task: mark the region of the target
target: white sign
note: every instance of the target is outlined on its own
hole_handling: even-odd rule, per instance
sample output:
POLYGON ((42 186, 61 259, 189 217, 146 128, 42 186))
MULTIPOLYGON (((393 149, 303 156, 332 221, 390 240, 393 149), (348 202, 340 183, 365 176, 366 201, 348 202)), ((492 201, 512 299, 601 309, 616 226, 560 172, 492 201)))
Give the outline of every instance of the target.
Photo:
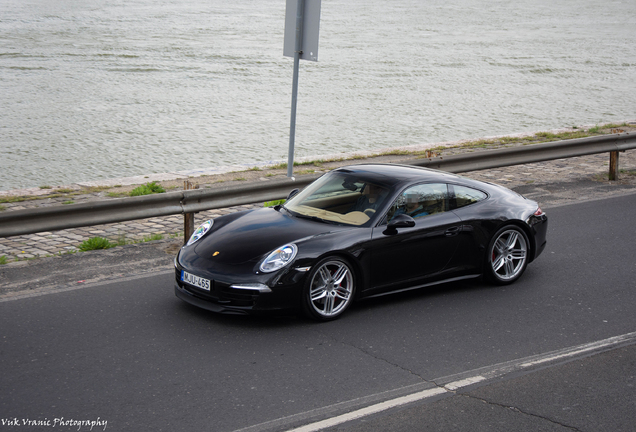
POLYGON ((287 0, 286 7, 284 44, 284 56, 294 57, 296 44, 296 29, 298 5, 300 1, 304 2, 301 41, 301 50, 300 59, 317 61, 319 41, 319 32, 321 5, 321 0, 287 0))

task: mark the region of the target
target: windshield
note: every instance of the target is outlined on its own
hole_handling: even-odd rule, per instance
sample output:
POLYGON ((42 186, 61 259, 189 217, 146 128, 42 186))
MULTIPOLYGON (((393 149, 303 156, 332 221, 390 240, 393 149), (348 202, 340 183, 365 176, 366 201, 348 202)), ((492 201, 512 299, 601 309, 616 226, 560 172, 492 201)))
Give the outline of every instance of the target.
POLYGON ((301 215, 349 225, 363 225, 372 217, 376 210, 380 209, 387 196, 389 191, 386 187, 358 178, 353 174, 338 171, 329 173, 317 180, 285 204, 286 208, 301 215))

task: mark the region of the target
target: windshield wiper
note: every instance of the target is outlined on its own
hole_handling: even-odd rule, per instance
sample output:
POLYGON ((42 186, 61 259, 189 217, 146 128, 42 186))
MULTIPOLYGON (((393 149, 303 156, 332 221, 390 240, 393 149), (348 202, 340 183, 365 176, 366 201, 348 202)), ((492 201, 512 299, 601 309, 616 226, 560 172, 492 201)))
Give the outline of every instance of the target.
POLYGON ((329 224, 333 224, 340 225, 338 222, 320 218, 316 216, 311 216, 298 213, 296 213, 293 215, 299 218, 306 219, 307 219, 318 222, 329 224))

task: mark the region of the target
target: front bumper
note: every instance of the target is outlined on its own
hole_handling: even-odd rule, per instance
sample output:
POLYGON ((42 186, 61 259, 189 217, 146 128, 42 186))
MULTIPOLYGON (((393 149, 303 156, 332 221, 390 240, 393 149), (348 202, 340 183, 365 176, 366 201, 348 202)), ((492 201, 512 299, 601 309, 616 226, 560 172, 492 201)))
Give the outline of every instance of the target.
MULTIPOLYGON (((304 273, 293 270, 289 270, 284 276, 276 279, 276 284, 268 290, 237 288, 231 286, 236 283, 223 281, 212 277, 210 291, 204 290, 181 280, 181 271, 185 270, 190 273, 202 274, 192 269, 185 269, 175 262, 175 295, 182 300, 193 305, 216 313, 229 314, 284 313, 295 312, 300 306, 301 295, 305 277, 304 273)), ((205 277, 210 277, 207 271, 205 277)))

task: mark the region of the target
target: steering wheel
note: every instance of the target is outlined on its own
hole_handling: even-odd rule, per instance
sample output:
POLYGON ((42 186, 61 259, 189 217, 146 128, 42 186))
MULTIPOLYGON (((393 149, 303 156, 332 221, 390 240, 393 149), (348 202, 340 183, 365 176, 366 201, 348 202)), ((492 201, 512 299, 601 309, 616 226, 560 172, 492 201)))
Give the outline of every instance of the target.
POLYGON ((376 212, 375 209, 369 208, 368 208, 364 210, 364 212, 365 214, 370 217, 376 212))

